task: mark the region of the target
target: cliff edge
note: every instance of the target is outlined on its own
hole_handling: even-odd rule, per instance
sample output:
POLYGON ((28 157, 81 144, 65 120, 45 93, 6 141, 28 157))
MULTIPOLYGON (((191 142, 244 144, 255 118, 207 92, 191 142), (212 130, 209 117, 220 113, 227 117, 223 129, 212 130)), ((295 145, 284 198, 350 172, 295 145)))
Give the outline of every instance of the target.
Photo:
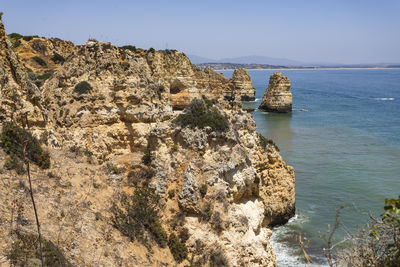
MULTIPOLYGON (((14 52, 0 21, 0 38, 1 126, 10 123, 31 131, 43 148, 49 152, 50 164, 45 170, 32 163, 33 186, 45 247, 51 251, 45 260, 63 262, 68 266, 184 266, 190 264, 207 265, 275 266, 275 256, 270 242, 271 226, 286 222, 294 213, 295 194, 293 169, 284 162, 277 147, 258 133, 254 119, 240 107, 241 94, 231 94, 231 84, 226 77, 208 68, 204 71, 192 65, 183 53, 176 51, 133 50, 119 48, 107 43, 90 41, 73 51, 39 90, 31 81, 14 52)), ((5 237, 0 240, 0 264, 20 264, 38 264, 35 232, 36 227, 23 166, 9 165, 11 159, 18 163, 0 141, 0 180, 5 182, 0 188, 0 231, 5 237)))

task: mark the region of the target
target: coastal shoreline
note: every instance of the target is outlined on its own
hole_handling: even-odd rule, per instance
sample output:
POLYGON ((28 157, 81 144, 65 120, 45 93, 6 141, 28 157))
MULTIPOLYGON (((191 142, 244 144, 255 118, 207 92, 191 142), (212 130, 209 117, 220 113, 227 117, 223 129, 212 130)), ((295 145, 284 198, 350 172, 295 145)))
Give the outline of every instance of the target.
MULTIPOLYGON (((256 71, 275 70, 381 70, 396 69, 400 69, 400 68, 391 67, 385 68, 387 67, 372 67, 368 68, 275 68, 255 69, 247 69, 245 70, 256 71)), ((233 71, 236 69, 214 69, 214 71, 233 71)))

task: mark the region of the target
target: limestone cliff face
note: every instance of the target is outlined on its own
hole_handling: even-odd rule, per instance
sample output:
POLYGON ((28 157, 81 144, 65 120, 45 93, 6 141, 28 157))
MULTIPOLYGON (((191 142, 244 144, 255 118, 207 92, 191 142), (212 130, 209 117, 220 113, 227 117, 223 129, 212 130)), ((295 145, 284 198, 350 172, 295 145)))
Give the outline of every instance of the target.
POLYGON ((231 83, 234 91, 238 92, 240 95, 242 101, 254 101, 255 99, 255 89, 252 84, 251 78, 249 74, 246 69, 242 68, 237 68, 234 72, 230 80, 231 83))
POLYGON ((205 96, 218 102, 226 108, 238 108, 240 104, 239 94, 227 99, 225 93, 229 91, 230 85, 228 79, 221 74, 215 73, 211 68, 207 68, 203 71, 191 64, 188 58, 182 53, 175 51, 157 51, 138 54, 128 50, 122 50, 108 43, 90 41, 84 45, 64 63, 60 70, 43 85, 43 102, 48 111, 49 123, 47 129, 55 134, 51 145, 69 147, 76 146, 85 147, 93 152, 99 160, 103 161, 114 155, 143 149, 146 145, 146 141, 141 137, 143 132, 148 131, 151 123, 156 123, 169 119, 173 114, 173 109, 181 109, 188 105, 194 98, 201 98, 205 96), (84 93, 79 93, 75 88, 82 82, 89 84, 91 89, 84 93))
MULTIPOLYGON (((122 235, 111 223, 112 205, 125 193, 131 193, 137 187, 132 181, 132 172, 137 168, 151 168, 154 172, 147 185, 161 197, 160 218, 167 233, 174 233, 178 217, 179 229, 186 229, 188 236, 186 243, 190 258, 201 266, 207 266, 213 253, 222 254, 231 266, 275 266, 275 257, 269 239, 271 233, 270 226, 286 222, 294 214, 294 171, 282 159, 276 147, 270 144, 263 148, 252 116, 241 109, 239 104, 242 94, 232 92, 232 81, 208 68, 202 70, 192 65, 184 54, 176 51, 134 51, 120 49, 108 43, 89 41, 67 57, 65 62, 43 86, 41 92, 30 82, 5 36, 4 27, 0 23, 0 42, 1 122, 13 120, 20 126, 28 121, 36 135, 40 134, 51 155, 51 169, 44 171, 32 166, 35 194, 43 236, 57 245, 68 260, 75 266, 184 266, 189 264, 188 259, 177 265, 168 248, 162 248, 150 240, 151 252, 145 246, 122 235), (173 111, 184 108, 196 98, 226 119, 229 127, 226 131, 215 131, 211 127, 195 128, 179 126, 174 119, 179 115, 188 111, 173 111), (152 159, 148 167, 142 164, 143 149, 150 148, 152 159), (203 95, 208 98, 207 102, 201 100, 203 95)), ((13 241, 14 229, 35 233, 35 224, 25 182, 26 178, 11 171, 0 171, 0 180, 9 182, 0 188, 0 230, 7 238, 0 238, 0 259, 7 259, 6 255, 13 241)), ((0 166, 4 165, 7 156, 0 148, 0 166)), ((239 77, 235 79, 240 88, 249 88, 248 82, 238 83, 239 77)))
POLYGON ((40 104, 41 94, 37 87, 29 79, 17 56, 12 49, 12 45, 8 39, 5 31, 3 23, 0 18, 0 123, 13 121, 17 123, 25 125, 28 118, 30 125, 43 125, 44 123, 43 110, 40 104))
POLYGON ((259 109, 266 110, 264 111, 283 113, 287 113, 292 111, 292 95, 290 89, 290 83, 289 79, 285 76, 283 76, 281 72, 276 72, 270 76, 269 84, 267 89, 262 99, 259 109))
POLYGON ((65 41, 57 38, 45 38, 35 37, 28 41, 24 40, 23 38, 19 39, 20 45, 14 48, 15 52, 27 68, 31 69, 33 72, 37 73, 42 74, 58 70, 61 66, 64 61, 78 49, 73 43, 69 41, 65 41), (44 61, 44 64, 40 64, 33 58, 38 57, 44 61))
POLYGON ((275 257, 269 239, 271 231, 267 226, 283 223, 294 215, 294 173, 292 168, 286 165, 273 145, 262 148, 253 118, 245 111, 220 111, 229 118, 230 126, 227 132, 214 132, 210 128, 200 129, 183 128, 166 122, 153 128, 149 135, 150 146, 154 151, 154 166, 162 172, 153 179, 152 185, 162 196, 172 189, 178 190, 179 194, 176 199, 165 201, 168 209, 183 209, 186 213, 184 225, 189 231, 190 237, 187 244, 194 253, 194 260, 202 263, 202 256, 217 248, 224 252, 231 266, 275 266, 275 257), (200 190, 206 184, 208 188, 207 193, 202 197, 200 190), (203 219, 206 208, 210 211, 207 219, 203 219), (200 245, 201 253, 197 252, 200 245))

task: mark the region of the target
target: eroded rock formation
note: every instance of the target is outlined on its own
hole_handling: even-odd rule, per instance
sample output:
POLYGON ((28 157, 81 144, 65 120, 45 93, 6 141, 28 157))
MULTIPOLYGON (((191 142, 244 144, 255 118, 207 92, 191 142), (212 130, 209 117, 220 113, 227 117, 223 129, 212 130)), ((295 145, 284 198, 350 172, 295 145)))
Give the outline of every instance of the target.
POLYGON ((237 68, 234 72, 230 80, 230 81, 232 85, 232 89, 240 95, 242 101, 254 101, 255 99, 255 89, 252 84, 251 78, 249 74, 246 69, 242 68, 237 68))
POLYGON ((36 73, 42 74, 52 72, 58 70, 66 59, 78 49, 73 43, 69 41, 65 41, 57 38, 49 38, 33 37, 29 40, 24 40, 24 36, 18 40, 18 46, 14 48, 15 53, 17 54, 26 67, 36 73), (37 61, 37 57, 43 60, 43 62, 37 61))
POLYGON ((290 90, 290 83, 289 79, 285 76, 283 76, 281 72, 276 72, 270 76, 269 84, 267 89, 262 99, 259 109, 271 112, 283 113, 287 113, 292 111, 292 94, 290 90))
MULTIPOLYGON (((207 67, 204 71, 192 65, 182 53, 175 51, 133 51, 120 49, 108 43, 89 41, 69 56, 56 73, 45 83, 41 92, 30 82, 6 39, 4 29, 0 23, 0 69, 2 122, 12 120, 19 125, 30 124, 36 136, 40 136, 51 154, 51 168, 45 171, 33 166, 34 188, 43 237, 53 242, 74 266, 173 266, 177 265, 169 249, 158 246, 150 237, 146 246, 125 236, 112 225, 112 207, 124 193, 130 194, 138 187, 134 180, 136 170, 150 169, 151 173, 146 183, 161 199, 159 210, 162 224, 168 234, 175 233, 180 229, 187 233, 186 245, 191 259, 201 265, 208 265, 212 255, 220 255, 231 266, 275 266, 275 257, 269 239, 271 232, 269 226, 286 222, 294 214, 294 171, 282 159, 276 147, 268 142, 264 148, 252 116, 240 108, 240 94, 231 95, 231 81, 207 67), (225 118, 228 127, 223 132, 210 127, 191 127, 179 125, 175 119, 183 112, 172 110, 185 108, 195 97, 207 108, 225 118), (144 147, 151 151, 151 163, 143 164, 144 147)), ((0 179, 9 182, 0 188, 0 231, 5 237, 0 240, 0 258, 4 260, 12 244, 15 229, 35 234, 35 227, 30 200, 26 195, 25 178, 11 170, 0 174, 0 179)), ((8 157, 0 148, 0 167, 8 157)), ((186 259, 179 266, 190 264, 186 259)), ((240 88, 248 88, 245 81, 240 88)))
POLYGON ((41 94, 37 87, 32 83, 21 64, 17 56, 13 51, 11 42, 8 40, 3 23, 0 19, 0 122, 9 122, 13 121, 22 125, 25 125, 27 120, 32 125, 44 125, 44 110, 42 109, 40 104, 41 94))

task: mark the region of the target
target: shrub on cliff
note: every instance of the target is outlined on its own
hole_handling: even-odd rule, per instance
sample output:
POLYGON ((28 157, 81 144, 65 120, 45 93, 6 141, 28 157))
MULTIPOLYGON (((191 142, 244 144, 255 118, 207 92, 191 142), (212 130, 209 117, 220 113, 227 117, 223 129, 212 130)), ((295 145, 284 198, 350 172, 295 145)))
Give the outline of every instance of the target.
POLYGON ((194 99, 177 118, 172 121, 182 127, 199 128, 211 127, 213 131, 218 131, 223 132, 229 129, 229 123, 227 118, 218 111, 218 109, 209 105, 203 100, 198 99, 194 99))
POLYGON ((328 227, 328 236, 322 235, 322 237, 327 242, 327 246, 324 250, 329 266, 372 266, 376 267, 385 266, 389 267, 400 266, 400 195, 397 199, 386 199, 384 208, 385 212, 379 218, 369 215, 372 221, 364 227, 360 228, 355 235, 348 233, 348 237, 344 240, 340 241, 336 244, 333 244, 332 237, 336 231, 343 223, 339 221, 340 212, 343 206, 337 211, 335 222, 331 231, 328 227), (339 249, 334 249, 337 245, 344 243, 339 249))
POLYGON ((136 52, 137 49, 136 46, 128 45, 123 46, 119 47, 120 49, 125 50, 129 50, 133 52, 136 52))
POLYGON ((259 143, 261 147, 263 147, 265 150, 267 146, 267 144, 269 144, 275 147, 275 148, 278 152, 280 151, 278 147, 274 142, 273 140, 267 138, 260 134, 258 134, 259 136, 260 143, 259 143))
POLYGON ((92 90, 92 89, 91 85, 87 82, 85 81, 83 81, 79 83, 75 86, 74 91, 76 93, 79 95, 86 94, 92 90))
POLYGON ((187 248, 184 242, 178 237, 173 233, 169 235, 168 246, 175 260, 179 263, 186 259, 188 253, 187 248))
POLYGON ((32 35, 34 36, 23 36, 22 38, 23 40, 28 41, 32 40, 33 38, 37 38, 40 36, 36 35, 32 35))
POLYGON ((22 38, 23 36, 23 35, 16 33, 12 33, 8 35, 9 38, 10 36, 10 38, 18 40, 22 38))
POLYGON ((10 38, 10 39, 12 43, 14 48, 15 48, 21 45, 21 41, 20 40, 23 36, 17 33, 12 33, 7 36, 10 38))
POLYGON ((0 145, 6 154, 7 153, 15 162, 23 159, 23 153, 24 145, 26 145, 25 153, 27 158, 43 169, 48 169, 50 166, 50 156, 48 152, 43 150, 40 145, 39 141, 30 133, 26 130, 12 124, 7 124, 3 126, 2 132, 0 136, 0 145))
POLYGON ((147 187, 135 189, 133 196, 122 195, 121 200, 119 205, 114 203, 111 209, 112 213, 112 220, 114 227, 118 229, 122 234, 128 237, 132 240, 136 239, 148 246, 147 236, 145 231, 148 231, 153 238, 161 247, 165 247, 167 243, 167 235, 159 219, 159 215, 158 208, 159 198, 153 191, 153 190, 147 187))
POLYGON ((53 57, 50 59, 55 63, 57 63, 61 64, 65 62, 65 58, 60 55, 61 54, 55 53, 54 53, 53 57))
MULTIPOLYGON (((13 266, 40 266, 40 255, 38 237, 35 235, 20 232, 16 231, 13 238, 14 242, 11 244, 11 248, 7 256, 13 266)), ((51 267, 61 266, 68 267, 72 266, 66 259, 60 250, 55 244, 48 240, 43 240, 43 247, 44 265, 51 267)))
POLYGON ((41 58, 37 56, 34 56, 32 59, 38 64, 43 67, 46 67, 47 65, 45 61, 41 58))

